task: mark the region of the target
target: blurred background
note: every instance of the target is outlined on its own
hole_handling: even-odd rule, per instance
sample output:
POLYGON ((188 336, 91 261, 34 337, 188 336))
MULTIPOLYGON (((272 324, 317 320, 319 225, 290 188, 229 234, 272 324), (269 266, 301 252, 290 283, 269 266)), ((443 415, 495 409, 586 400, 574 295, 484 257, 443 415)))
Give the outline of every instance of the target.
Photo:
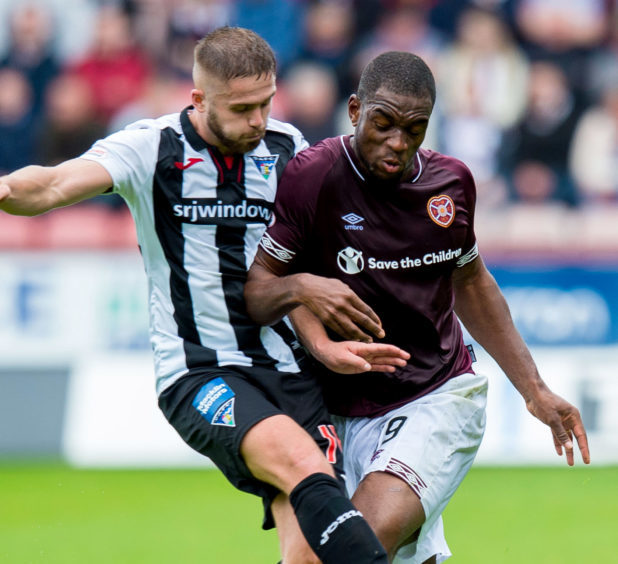
MULTIPOLYGON (((408 50, 423 57, 435 73, 439 94, 424 146, 461 158, 473 171, 478 189, 476 228, 481 252, 508 299, 515 320, 550 386, 580 407, 589 432, 593 459, 597 464, 618 464, 618 73, 618 7, 614 0, 135 0, 108 2, 91 0, 0 0, 0 175, 30 163, 52 165, 85 152, 95 140, 135 120, 178 111, 190 103, 192 52, 196 39, 225 23, 253 28, 271 43, 279 60, 278 86, 272 116, 296 124, 312 144, 323 137, 351 132, 345 104, 365 63, 384 50, 408 50)), ((147 325, 146 284, 131 217, 118 196, 105 196, 32 219, 0 215, 0 458, 52 456, 80 466, 204 465, 179 439, 157 411, 147 325)), ((487 432, 478 464, 547 464, 557 462, 549 433, 526 413, 521 399, 477 344, 477 369, 491 376, 487 432)))

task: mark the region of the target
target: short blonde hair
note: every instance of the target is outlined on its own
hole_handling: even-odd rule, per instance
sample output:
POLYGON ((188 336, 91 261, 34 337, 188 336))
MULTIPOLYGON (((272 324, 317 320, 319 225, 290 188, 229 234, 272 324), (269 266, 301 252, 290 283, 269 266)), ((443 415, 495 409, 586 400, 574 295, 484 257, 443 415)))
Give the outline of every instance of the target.
POLYGON ((276 58, 271 48, 266 41, 253 31, 243 28, 226 26, 213 30, 198 42, 194 50, 194 69, 193 74, 195 82, 200 69, 225 81, 235 78, 253 76, 261 77, 276 73, 276 58))

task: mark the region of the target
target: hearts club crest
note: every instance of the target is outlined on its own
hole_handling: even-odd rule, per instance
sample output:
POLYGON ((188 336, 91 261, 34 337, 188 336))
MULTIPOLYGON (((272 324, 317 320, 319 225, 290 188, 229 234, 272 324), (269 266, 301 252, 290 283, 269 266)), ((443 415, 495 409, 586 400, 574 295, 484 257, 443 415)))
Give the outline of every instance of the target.
POLYGON ((440 196, 435 196, 429 199, 427 203, 427 210, 430 218, 438 225, 445 228, 451 225, 455 216, 455 208, 453 200, 448 195, 438 195, 440 196))

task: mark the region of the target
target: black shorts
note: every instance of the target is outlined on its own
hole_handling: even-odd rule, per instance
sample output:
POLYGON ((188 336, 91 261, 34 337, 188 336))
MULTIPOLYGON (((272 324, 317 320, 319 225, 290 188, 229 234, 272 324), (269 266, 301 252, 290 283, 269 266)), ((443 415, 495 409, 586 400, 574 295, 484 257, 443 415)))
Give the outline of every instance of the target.
POLYGON ((269 507, 279 490, 273 486, 256 479, 249 470, 240 454, 240 444, 247 431, 258 422, 273 415, 284 414, 292 418, 311 435, 334 467, 336 475, 342 480, 343 473, 342 452, 323 399, 321 385, 308 372, 294 373, 283 372, 257 367, 230 366, 212 368, 182 377, 159 396, 159 406, 167 419, 188 445, 198 452, 210 458, 232 484, 240 490, 262 497, 265 509, 264 529, 274 527, 269 507))

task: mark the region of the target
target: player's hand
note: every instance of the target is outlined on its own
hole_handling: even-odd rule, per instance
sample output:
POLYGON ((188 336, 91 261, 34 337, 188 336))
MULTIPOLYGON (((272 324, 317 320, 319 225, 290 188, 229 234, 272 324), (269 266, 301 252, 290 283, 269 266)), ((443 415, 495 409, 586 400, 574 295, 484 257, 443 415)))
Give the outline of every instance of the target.
POLYGON ((555 447, 557 454, 561 456, 565 451, 567 464, 572 467, 574 463, 574 452, 573 437, 574 435, 583 460, 587 465, 590 461, 590 457, 586 432, 578 409, 565 400, 548 389, 544 390, 526 402, 527 409, 536 417, 551 428, 555 447))
POLYGON ((405 366, 410 356, 407 352, 393 345, 374 343, 363 343, 355 341, 347 341, 337 342, 328 339, 322 343, 318 349, 314 350, 314 357, 332 371, 343 374, 355 374, 369 371, 386 372, 394 372, 396 368, 405 366))
POLYGON ((320 320, 324 324, 345 339, 368 343, 372 342, 372 334, 378 338, 384 338, 385 334, 380 320, 376 313, 346 284, 339 280, 305 273, 300 276, 299 290, 301 303, 309 308, 320 320))

